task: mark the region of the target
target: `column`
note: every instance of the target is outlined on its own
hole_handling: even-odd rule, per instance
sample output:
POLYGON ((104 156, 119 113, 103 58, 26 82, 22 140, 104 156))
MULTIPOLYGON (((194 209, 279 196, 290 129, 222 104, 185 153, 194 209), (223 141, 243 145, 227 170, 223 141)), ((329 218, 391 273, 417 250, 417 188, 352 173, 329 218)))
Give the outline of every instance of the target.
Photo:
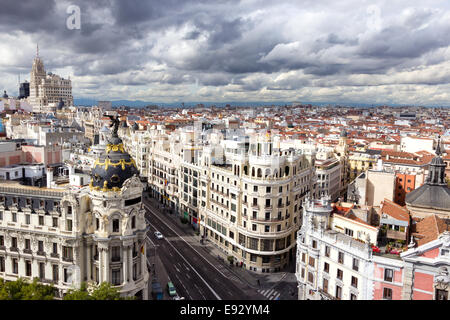
POLYGON ((104 280, 104 274, 103 270, 104 262, 103 248, 98 248, 99 258, 99 267, 98 271, 99 277, 99 283, 102 283, 104 280))
POLYGON ((147 262, 146 251, 146 244, 144 239, 144 254, 141 253, 143 252, 139 252, 140 257, 141 261, 141 278, 144 278, 144 276, 147 270, 147 265, 146 267, 147 262))
POLYGON ((92 244, 88 244, 87 247, 87 252, 86 263, 86 267, 87 281, 93 280, 92 279, 92 269, 93 265, 92 252, 92 244))
POLYGON ((128 278, 130 282, 134 281, 133 278, 133 261, 132 252, 132 248, 130 245, 128 252, 128 278))
POLYGON ((128 280, 128 256, 129 246, 124 246, 122 253, 123 263, 123 279, 122 283, 125 284, 128 280))
POLYGON ((105 274, 104 281, 109 282, 110 282, 110 272, 109 263, 110 259, 109 255, 109 251, 108 249, 104 249, 104 257, 105 265, 104 270, 105 274))

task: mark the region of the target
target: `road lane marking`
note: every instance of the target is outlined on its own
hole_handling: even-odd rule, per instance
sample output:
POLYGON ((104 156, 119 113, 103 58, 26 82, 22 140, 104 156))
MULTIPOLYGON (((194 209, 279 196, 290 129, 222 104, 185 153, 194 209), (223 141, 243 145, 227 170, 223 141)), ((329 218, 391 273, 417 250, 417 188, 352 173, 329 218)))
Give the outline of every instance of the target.
POLYGON ((163 223, 173 232, 180 238, 188 245, 201 257, 209 264, 221 274, 224 278, 229 278, 223 273, 208 260, 201 255, 196 249, 181 236, 175 231, 164 221, 152 210, 152 208, 145 204, 144 203, 144 207, 145 207, 151 212, 163 223))
MULTIPOLYGON (((192 267, 192 266, 180 252, 168 241, 167 242, 180 256, 191 268, 199 277, 205 284, 216 297, 218 300, 222 300, 222 299, 213 289, 206 281, 197 271, 196 269, 192 267)), ((153 226, 153 225, 149 223, 149 225, 153 226)))

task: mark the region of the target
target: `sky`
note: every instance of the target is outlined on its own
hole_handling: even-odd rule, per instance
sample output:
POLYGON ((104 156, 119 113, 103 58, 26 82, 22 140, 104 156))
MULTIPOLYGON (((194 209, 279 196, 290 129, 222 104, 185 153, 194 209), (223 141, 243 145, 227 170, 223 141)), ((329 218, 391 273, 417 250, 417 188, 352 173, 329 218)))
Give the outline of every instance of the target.
POLYGON ((261 101, 323 102, 379 104, 450 105, 450 1, 428 1, 301 0, 292 1, 232 0, 163 0, 159 1, 129 0, 57 0, 24 0, 18 1, 0 0, 0 91, 6 90, 12 95, 18 95, 18 78, 28 81, 37 43, 47 72, 52 72, 72 80, 74 98, 89 98, 103 100, 140 100, 166 103, 195 101, 214 102, 261 101), (79 29, 68 28, 67 21, 75 21, 71 6, 78 6, 80 14, 79 29))

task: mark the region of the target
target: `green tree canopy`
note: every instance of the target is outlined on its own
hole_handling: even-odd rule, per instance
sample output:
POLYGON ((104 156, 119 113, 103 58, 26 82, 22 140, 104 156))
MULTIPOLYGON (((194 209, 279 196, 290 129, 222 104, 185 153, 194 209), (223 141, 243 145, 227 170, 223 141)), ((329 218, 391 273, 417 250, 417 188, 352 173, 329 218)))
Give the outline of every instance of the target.
POLYGON ((31 283, 25 279, 21 278, 15 281, 4 281, 4 279, 0 279, 0 300, 53 300, 54 298, 55 288, 51 285, 47 285, 39 283, 36 277, 31 283))

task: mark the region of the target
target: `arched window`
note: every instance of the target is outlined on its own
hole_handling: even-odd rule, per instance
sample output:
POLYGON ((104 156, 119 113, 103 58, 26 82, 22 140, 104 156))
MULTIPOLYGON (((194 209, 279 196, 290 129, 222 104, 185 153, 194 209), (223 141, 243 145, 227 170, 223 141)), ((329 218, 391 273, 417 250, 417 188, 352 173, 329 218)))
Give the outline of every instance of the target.
POLYGON ((257 177, 262 177, 262 169, 260 168, 258 168, 257 173, 257 177))
POLYGON ((273 174, 275 178, 278 178, 278 170, 276 169, 274 169, 274 173, 273 174))
POLYGON ((252 177, 256 176, 255 175, 255 169, 256 168, 252 167, 252 177))
POLYGON ((244 174, 247 175, 248 175, 248 167, 246 166, 244 166, 244 174))
POLYGON ((289 174, 289 168, 290 170, 289 166, 286 166, 285 169, 285 176, 288 176, 289 174))
POLYGON ((271 171, 270 173, 270 168, 266 168, 265 173, 265 174, 266 179, 269 175, 270 177, 271 171))

